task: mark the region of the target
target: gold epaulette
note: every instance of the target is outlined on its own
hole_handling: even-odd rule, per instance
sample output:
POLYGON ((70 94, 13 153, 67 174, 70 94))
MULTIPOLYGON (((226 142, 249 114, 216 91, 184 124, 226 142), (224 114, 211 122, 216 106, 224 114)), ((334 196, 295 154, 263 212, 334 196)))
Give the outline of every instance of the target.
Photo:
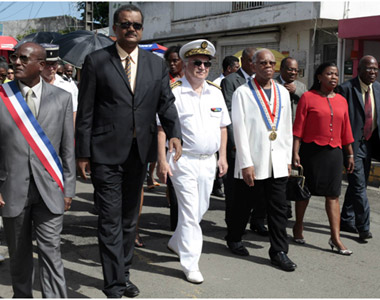
POLYGON ((216 87, 217 88, 221 90, 221 87, 213 82, 208 80, 206 80, 208 84, 209 84, 216 87))
POLYGON ((182 85, 182 81, 178 80, 170 84, 171 89, 173 89, 177 87, 182 85))

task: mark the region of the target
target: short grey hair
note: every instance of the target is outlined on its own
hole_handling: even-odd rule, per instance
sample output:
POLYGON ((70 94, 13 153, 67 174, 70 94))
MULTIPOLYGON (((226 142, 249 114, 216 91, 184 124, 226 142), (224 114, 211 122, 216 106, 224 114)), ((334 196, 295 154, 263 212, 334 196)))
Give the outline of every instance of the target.
POLYGON ((257 62, 257 57, 260 53, 264 52, 268 52, 267 51, 271 53, 273 57, 274 57, 273 53, 268 49, 266 48, 262 48, 255 52, 252 58, 252 62, 255 63, 257 62))

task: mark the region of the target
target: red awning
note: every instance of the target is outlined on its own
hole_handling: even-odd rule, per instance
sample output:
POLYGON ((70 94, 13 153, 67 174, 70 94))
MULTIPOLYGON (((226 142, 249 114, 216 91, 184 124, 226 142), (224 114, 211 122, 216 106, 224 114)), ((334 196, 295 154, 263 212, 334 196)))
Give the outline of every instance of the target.
POLYGON ((338 34, 339 38, 348 39, 373 39, 375 40, 380 39, 380 16, 373 16, 371 17, 365 17, 359 18, 345 19, 339 20, 338 27, 338 34))
POLYGON ((0 50, 14 50, 14 46, 17 44, 17 40, 10 36, 0 36, 0 50))

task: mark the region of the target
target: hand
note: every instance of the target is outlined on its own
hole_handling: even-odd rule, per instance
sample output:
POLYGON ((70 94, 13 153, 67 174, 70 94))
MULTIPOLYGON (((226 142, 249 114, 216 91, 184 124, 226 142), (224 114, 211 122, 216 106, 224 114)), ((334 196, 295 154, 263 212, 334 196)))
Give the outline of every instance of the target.
POLYGON ((296 91, 296 87, 294 83, 293 82, 291 83, 285 83, 284 86, 289 92, 289 93, 294 94, 296 91))
POLYGON ((5 205, 5 203, 2 197, 1 192, 0 195, 0 208, 4 207, 5 205))
POLYGON ((172 172, 169 165, 166 161, 158 161, 157 164, 156 169, 156 173, 159 179, 162 183, 166 183, 167 181, 167 176, 173 176, 172 172))
POLYGON ((242 169, 242 171, 243 179, 246 184, 251 187, 254 186, 255 174, 254 166, 253 166, 242 169))
POLYGON ((293 153, 293 156, 292 163, 295 168, 299 168, 297 167, 301 166, 300 161, 300 157, 298 153, 293 153))
POLYGON ((346 172, 349 174, 353 173, 354 169, 354 164, 355 166, 354 159, 353 157, 349 157, 348 159, 347 157, 346 168, 346 172))
POLYGON ((65 209, 65 211, 68 211, 71 207, 72 198, 70 197, 64 197, 65 209))
POLYGON ((291 174, 292 169, 292 165, 290 164, 288 164, 288 176, 292 175, 291 174))
POLYGON ((227 173, 228 167, 227 161, 226 158, 222 158, 220 157, 218 161, 219 172, 218 176, 221 177, 222 177, 227 173))
POLYGON ((86 175, 86 171, 88 173, 91 173, 90 164, 90 160, 87 158, 78 158, 77 161, 77 165, 80 172, 81 177, 86 180, 89 177, 86 175))
POLYGON ((173 150, 174 147, 176 153, 175 154, 174 159, 175 163, 181 157, 182 153, 182 148, 180 139, 176 138, 171 138, 169 141, 169 150, 167 150, 171 153, 173 150))

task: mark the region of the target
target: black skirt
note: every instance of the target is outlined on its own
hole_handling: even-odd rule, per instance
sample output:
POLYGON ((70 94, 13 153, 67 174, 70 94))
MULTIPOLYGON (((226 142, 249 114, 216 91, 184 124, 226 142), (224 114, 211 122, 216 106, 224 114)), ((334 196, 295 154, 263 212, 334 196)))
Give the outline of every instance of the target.
POLYGON ((304 174, 306 178, 306 184, 312 195, 321 196, 338 197, 341 193, 341 189, 343 165, 343 155, 342 151, 339 147, 335 148, 328 146, 320 146, 314 143, 302 143, 300 149, 300 156, 301 164, 304 169, 304 174))

